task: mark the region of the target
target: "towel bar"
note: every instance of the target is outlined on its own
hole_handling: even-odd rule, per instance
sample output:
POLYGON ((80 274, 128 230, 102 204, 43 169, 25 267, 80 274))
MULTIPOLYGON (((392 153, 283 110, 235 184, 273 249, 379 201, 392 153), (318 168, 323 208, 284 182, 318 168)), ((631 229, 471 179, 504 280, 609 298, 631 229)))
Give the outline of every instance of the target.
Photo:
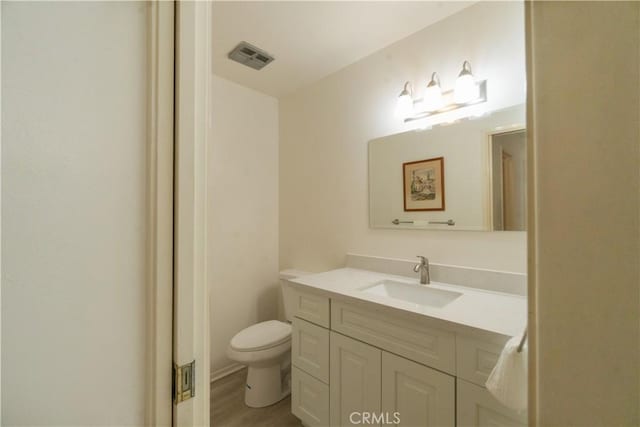
MULTIPOLYGON (((441 224, 450 226, 454 226, 455 225, 455 221, 451 219, 450 219, 446 221, 428 221, 428 224, 441 224)), ((412 220, 403 220, 395 219, 391 221, 394 225, 405 224, 412 224, 415 222, 412 220)))
POLYGON ((527 329, 525 328, 523 335, 518 346, 517 351, 519 353, 521 353, 527 338, 527 329))

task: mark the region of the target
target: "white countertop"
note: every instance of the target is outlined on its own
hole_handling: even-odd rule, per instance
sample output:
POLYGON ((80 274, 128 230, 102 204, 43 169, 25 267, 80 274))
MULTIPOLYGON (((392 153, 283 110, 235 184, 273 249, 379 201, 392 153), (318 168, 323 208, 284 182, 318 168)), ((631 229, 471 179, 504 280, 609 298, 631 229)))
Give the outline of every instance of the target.
POLYGON ((386 279, 423 286, 416 279, 351 268, 342 268, 321 273, 304 276, 289 280, 294 283, 329 293, 334 297, 344 296, 388 307, 486 331, 509 336, 521 335, 526 325, 527 309, 527 298, 518 295, 482 290, 432 281, 429 287, 463 293, 462 295, 447 305, 441 308, 416 304, 360 291, 386 279))

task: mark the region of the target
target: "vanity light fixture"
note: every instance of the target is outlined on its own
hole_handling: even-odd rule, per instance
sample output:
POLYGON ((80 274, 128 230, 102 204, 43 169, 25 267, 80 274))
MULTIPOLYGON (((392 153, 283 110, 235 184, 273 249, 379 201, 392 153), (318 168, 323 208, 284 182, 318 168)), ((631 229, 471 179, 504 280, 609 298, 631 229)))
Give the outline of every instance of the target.
POLYGON ((461 71, 456 81, 455 89, 446 91, 441 88, 439 76, 436 72, 432 73, 431 79, 428 84, 423 98, 413 99, 412 83, 406 82, 402 91, 399 96, 396 111, 396 116, 407 122, 423 118, 473 105, 482 103, 487 101, 487 80, 476 81, 473 75, 469 61, 465 60, 461 71))
POLYGON ((402 91, 398 97, 396 109, 396 116, 400 118, 405 120, 413 115, 414 109, 413 92, 411 83, 407 80, 402 91))

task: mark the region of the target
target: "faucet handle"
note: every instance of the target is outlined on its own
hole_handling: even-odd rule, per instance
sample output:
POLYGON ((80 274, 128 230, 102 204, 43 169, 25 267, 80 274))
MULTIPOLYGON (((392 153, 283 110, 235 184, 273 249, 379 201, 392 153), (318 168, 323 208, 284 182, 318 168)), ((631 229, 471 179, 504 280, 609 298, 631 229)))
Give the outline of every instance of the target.
POLYGON ((420 259, 420 263, 424 265, 429 263, 428 259, 426 257, 422 256, 417 255, 419 256, 416 257, 420 259))

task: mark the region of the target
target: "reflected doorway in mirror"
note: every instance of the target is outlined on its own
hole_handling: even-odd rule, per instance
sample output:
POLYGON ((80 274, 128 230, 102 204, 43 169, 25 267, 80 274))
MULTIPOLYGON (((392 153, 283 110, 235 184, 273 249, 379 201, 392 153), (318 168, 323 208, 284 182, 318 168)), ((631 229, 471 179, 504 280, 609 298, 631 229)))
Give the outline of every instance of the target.
POLYGON ((524 127, 496 133, 490 135, 491 177, 491 207, 492 231, 526 231, 526 131, 524 127))
POLYGON ((403 163, 403 187, 404 211, 441 211, 445 210, 444 178, 444 158, 441 157, 403 163))

